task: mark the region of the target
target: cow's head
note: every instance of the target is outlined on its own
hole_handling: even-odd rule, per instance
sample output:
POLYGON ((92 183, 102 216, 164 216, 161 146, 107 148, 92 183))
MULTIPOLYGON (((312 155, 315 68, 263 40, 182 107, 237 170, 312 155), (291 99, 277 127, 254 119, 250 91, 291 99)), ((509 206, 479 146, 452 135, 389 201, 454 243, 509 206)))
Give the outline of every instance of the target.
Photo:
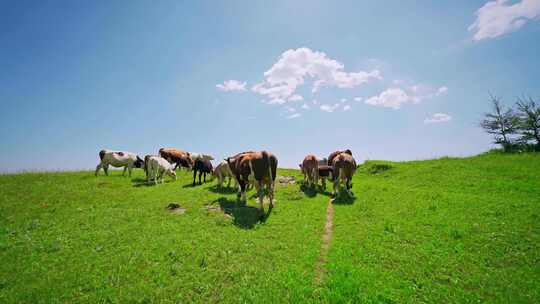
POLYGON ((144 166, 144 160, 143 160, 138 156, 136 156, 136 159, 134 163, 134 167, 137 168, 143 168, 144 166))
POLYGON ((352 156, 352 151, 349 149, 348 149, 344 151, 343 152, 348 154, 352 156))
POLYGON ((167 170, 167 174, 171 177, 174 178, 175 182, 177 180, 177 176, 176 173, 172 167, 167 170))

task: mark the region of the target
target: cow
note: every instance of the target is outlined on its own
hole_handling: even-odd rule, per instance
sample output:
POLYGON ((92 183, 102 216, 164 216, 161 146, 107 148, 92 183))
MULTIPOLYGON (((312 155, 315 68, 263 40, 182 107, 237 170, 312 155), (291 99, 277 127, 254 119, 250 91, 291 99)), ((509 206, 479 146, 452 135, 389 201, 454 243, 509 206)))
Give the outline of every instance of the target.
POLYGON ((318 165, 321 166, 328 165, 328 160, 325 156, 325 158, 321 159, 318 160, 318 165))
POLYGON ((342 182, 344 182, 346 187, 347 192, 351 197, 353 193, 349 190, 352 188, 352 178, 356 170, 356 162, 352 156, 352 155, 346 152, 342 152, 334 157, 332 166, 333 172, 334 185, 333 190, 333 195, 336 196, 342 182))
POLYGON ((224 187, 223 186, 223 185, 225 178, 228 178, 228 186, 230 186, 231 180, 231 179, 234 180, 234 184, 233 188, 237 188, 237 183, 231 170, 227 162, 226 161, 222 161, 221 163, 217 165, 215 169, 213 174, 218 180, 218 188, 224 187))
POLYGON ((325 165, 319 165, 318 168, 318 174, 319 178, 321 181, 323 189, 326 189, 326 180, 328 177, 331 181, 333 178, 333 169, 331 166, 325 165))
POLYGON ((148 183, 149 174, 148 163, 150 158, 152 157, 156 157, 158 155, 145 155, 144 160, 144 165, 143 167, 146 177, 148 183))
POLYGON ((194 163, 193 168, 193 186, 197 185, 196 184, 196 177, 197 171, 199 174, 199 184, 202 184, 201 180, 201 176, 204 175, 204 181, 206 184, 206 174, 212 174, 213 172, 213 167, 210 161, 208 160, 197 159, 194 163))
MULTIPOLYGON (((237 178, 235 173, 234 173, 236 169, 235 168, 236 164, 235 160, 240 156, 247 153, 256 153, 253 151, 246 151, 238 153, 237 154, 224 159, 228 164, 230 168, 236 183, 239 187, 239 182, 237 178)), ((253 187, 254 181, 253 174, 250 174, 246 183, 246 187, 248 191, 253 187)))
POLYGON ((348 149, 343 151, 339 151, 339 150, 334 152, 329 155, 327 163, 328 166, 333 166, 333 159, 338 155, 341 153, 346 153, 352 156, 352 151, 348 149))
POLYGON ((95 172, 95 176, 98 176, 99 171, 102 167, 106 175, 108 175, 108 171, 109 165, 115 167, 124 167, 123 174, 124 177, 127 169, 129 173, 129 177, 131 178, 132 168, 142 168, 144 165, 144 161, 140 157, 133 153, 122 151, 116 151, 108 150, 104 149, 99 152, 100 162, 97 166, 95 172))
POLYGON ((158 155, 167 160, 170 164, 175 164, 174 171, 179 166, 186 168, 189 170, 191 170, 193 166, 193 160, 191 157, 190 153, 180 150, 173 148, 161 148, 158 155))
POLYGON ((148 155, 144 157, 146 162, 145 167, 147 171, 147 182, 150 182, 151 179, 153 179, 155 184, 157 185, 159 179, 163 184, 164 180, 163 176, 166 174, 175 180, 177 179, 176 174, 174 170, 172 165, 165 159, 159 156, 154 156, 148 155))
POLYGON ((307 176, 307 183, 310 185, 317 185, 318 177, 318 161, 316 156, 312 155, 307 155, 304 159, 302 163, 302 171, 304 174, 304 180, 307 176))
POLYGON ((199 153, 193 152, 191 152, 189 153, 193 161, 196 161, 198 159, 210 161, 215 159, 211 156, 211 155, 199 153))
POLYGON ((228 158, 226 160, 237 180, 240 186, 238 194, 238 198, 245 202, 246 202, 246 187, 249 182, 249 176, 253 175, 255 187, 257 190, 261 210, 264 210, 263 201, 263 191, 265 187, 267 190, 270 203, 270 208, 273 208, 274 184, 277 172, 277 168, 278 160, 274 155, 266 151, 262 151, 260 152, 244 152, 228 158))

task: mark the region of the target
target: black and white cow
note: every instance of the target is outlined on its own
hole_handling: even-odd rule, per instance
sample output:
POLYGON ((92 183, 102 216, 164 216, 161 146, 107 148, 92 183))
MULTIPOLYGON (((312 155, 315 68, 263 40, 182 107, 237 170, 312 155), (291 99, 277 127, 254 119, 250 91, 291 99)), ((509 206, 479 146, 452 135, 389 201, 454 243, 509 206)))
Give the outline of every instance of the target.
POLYGON ((100 162, 96 168, 95 173, 96 177, 102 167, 106 175, 108 175, 108 171, 109 165, 115 167, 124 167, 123 174, 124 177, 127 169, 131 178, 132 168, 143 168, 144 162, 140 157, 135 154, 130 152, 121 151, 103 150, 99 151, 100 162))

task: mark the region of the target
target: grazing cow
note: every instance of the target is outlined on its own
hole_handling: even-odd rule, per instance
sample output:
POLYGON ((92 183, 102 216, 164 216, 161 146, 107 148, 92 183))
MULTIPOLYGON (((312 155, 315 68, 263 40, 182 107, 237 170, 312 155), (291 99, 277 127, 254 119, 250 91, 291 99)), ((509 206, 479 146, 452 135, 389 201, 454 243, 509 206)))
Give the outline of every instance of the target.
POLYGON ((318 165, 321 166, 328 165, 328 160, 327 158, 323 158, 323 159, 318 160, 318 165))
POLYGON ((236 188, 237 186, 236 180, 227 162, 226 161, 222 161, 221 163, 217 165, 215 169, 213 174, 218 180, 218 188, 219 188, 223 187, 223 183, 226 177, 227 179, 228 177, 228 187, 230 186, 231 180, 232 179, 234 180, 234 184, 233 188, 236 188))
POLYGON ((254 182, 258 194, 261 210, 263 210, 263 188, 267 189, 270 202, 270 208, 273 208, 274 182, 276 177, 278 160, 274 155, 266 151, 260 152, 249 152, 241 153, 226 159, 240 186, 240 190, 238 196, 241 200, 246 201, 246 187, 249 182, 249 176, 253 174, 254 182))
POLYGON ((124 167, 123 174, 124 177, 127 169, 129 172, 129 176, 131 177, 132 168, 142 168, 144 165, 144 161, 135 154, 130 152, 120 151, 102 150, 99 152, 100 162, 96 167, 95 174, 97 176, 101 167, 107 176, 108 172, 109 165, 116 167, 124 167))
POLYGON ((211 155, 199 153, 192 152, 190 153, 189 153, 193 161, 196 161, 198 159, 210 161, 215 159, 211 156, 211 155))
POLYGON ((343 151, 339 151, 339 150, 334 152, 329 155, 327 165, 329 166, 333 166, 333 159, 338 155, 341 153, 346 153, 352 156, 352 151, 348 149, 343 151))
POLYGON ((328 178, 332 180, 333 178, 333 169, 331 166, 325 165, 319 165, 318 168, 318 173, 320 180, 321 180, 323 189, 326 189, 326 179, 328 178))
POLYGON ((315 155, 307 155, 304 159, 302 165, 302 170, 304 174, 305 177, 307 177, 307 181, 309 185, 317 185, 318 177, 318 161, 315 155))
POLYGON ((347 193, 352 196, 350 189, 352 188, 352 178, 356 170, 356 163, 353 157, 348 152, 344 152, 337 155, 333 158, 333 178, 334 180, 333 195, 336 196, 342 182, 344 182, 346 187, 347 193))
POLYGON ((159 151, 159 155, 163 158, 172 164, 175 164, 174 171, 179 166, 187 168, 189 171, 193 166, 193 160, 190 155, 190 153, 180 150, 173 148, 161 148, 159 151))
POLYGON ((210 161, 206 160, 197 159, 194 163, 193 170, 193 186, 195 186, 196 182, 195 183, 197 171, 199 174, 199 184, 202 184, 201 179, 201 175, 204 175, 204 181, 206 184, 206 174, 212 174, 213 170, 213 167, 210 161))
POLYGON ((153 156, 149 155, 145 156, 145 167, 147 171, 147 182, 149 182, 152 178, 157 186, 158 180, 160 180, 162 184, 164 181, 163 175, 166 174, 175 180, 177 179, 176 174, 174 170, 172 165, 165 159, 159 156, 153 156))

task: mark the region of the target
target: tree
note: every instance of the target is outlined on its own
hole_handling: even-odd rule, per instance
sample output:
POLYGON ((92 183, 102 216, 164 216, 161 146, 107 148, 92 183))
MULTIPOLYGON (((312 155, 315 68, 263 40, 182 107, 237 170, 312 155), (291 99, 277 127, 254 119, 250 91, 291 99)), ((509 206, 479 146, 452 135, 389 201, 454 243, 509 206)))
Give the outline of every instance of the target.
POLYGON ((517 110, 517 117, 519 118, 518 129, 520 136, 519 140, 524 144, 527 144, 531 141, 536 141, 536 149, 539 150, 540 148, 540 102, 536 101, 530 97, 527 99, 523 98, 519 98, 516 104, 517 110))
POLYGON ((494 143, 499 144, 503 147, 503 150, 508 151, 512 145, 512 135, 516 133, 518 126, 518 117, 511 108, 504 107, 499 98, 494 96, 490 96, 490 101, 492 104, 492 113, 485 113, 485 118, 481 121, 480 126, 488 133, 494 135, 494 143))

